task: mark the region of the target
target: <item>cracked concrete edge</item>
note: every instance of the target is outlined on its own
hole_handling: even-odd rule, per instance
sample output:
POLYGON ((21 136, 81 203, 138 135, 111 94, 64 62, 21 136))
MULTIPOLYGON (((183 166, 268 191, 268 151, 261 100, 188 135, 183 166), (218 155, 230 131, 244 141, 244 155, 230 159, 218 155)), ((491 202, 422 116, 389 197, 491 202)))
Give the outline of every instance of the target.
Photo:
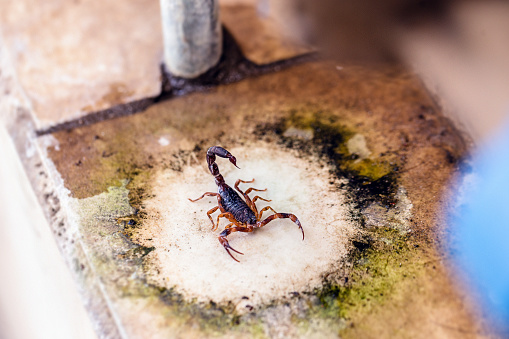
MULTIPOLYGON (((29 101, 17 79, 15 71, 4 48, 0 48, 0 124, 5 127, 15 147, 31 186, 48 222, 58 248, 76 284, 74 288, 78 290, 95 331, 99 338, 123 338, 119 325, 104 294, 104 290, 100 285, 100 281, 91 270, 86 270, 90 265, 77 231, 77 221, 76 216, 70 215, 68 206, 70 202, 69 191, 63 186, 63 181, 53 164, 46 155, 46 146, 53 141, 51 136, 37 138, 35 134, 36 118, 29 101)), ((0 31, 0 47, 4 46, 0 31)))

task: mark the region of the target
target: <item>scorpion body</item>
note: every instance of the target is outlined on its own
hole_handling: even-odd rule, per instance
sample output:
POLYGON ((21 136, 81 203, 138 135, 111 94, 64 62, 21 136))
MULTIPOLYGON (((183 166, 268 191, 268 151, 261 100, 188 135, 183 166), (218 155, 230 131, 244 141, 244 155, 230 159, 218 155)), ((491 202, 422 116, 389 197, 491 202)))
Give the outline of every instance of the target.
POLYGON ((259 199, 265 201, 272 201, 256 196, 252 200, 248 194, 252 191, 266 191, 266 189, 262 189, 248 188, 244 193, 239 187, 239 183, 253 183, 254 179, 250 181, 237 180, 234 186, 238 193, 227 184, 222 176, 216 163, 216 155, 223 158, 228 158, 231 163, 238 168, 236 164, 236 158, 224 148, 217 146, 213 146, 208 149, 206 158, 209 170, 214 177, 218 188, 218 193, 206 192, 200 197, 194 200, 188 199, 192 202, 198 201, 206 196, 215 196, 218 201, 218 205, 207 212, 207 215, 212 223, 212 230, 217 229, 220 218, 227 218, 230 222, 220 234, 218 238, 220 243, 234 260, 239 261, 231 254, 230 250, 239 254, 243 254, 230 246, 226 237, 233 232, 252 232, 255 228, 259 228, 264 226, 272 220, 280 218, 288 218, 298 225, 301 231, 304 241, 304 232, 300 222, 295 215, 287 213, 277 213, 272 207, 267 206, 258 211, 255 202, 259 199), (261 221, 262 215, 266 210, 271 210, 274 214, 261 221), (219 209, 221 213, 217 217, 216 224, 210 215, 219 209), (244 201, 239 194, 239 192, 244 197, 244 201))
POLYGON ((221 197, 222 206, 226 212, 232 213, 234 217, 238 222, 246 224, 255 224, 257 220, 255 214, 242 199, 237 192, 234 191, 231 187, 226 184, 218 185, 218 193, 221 197))

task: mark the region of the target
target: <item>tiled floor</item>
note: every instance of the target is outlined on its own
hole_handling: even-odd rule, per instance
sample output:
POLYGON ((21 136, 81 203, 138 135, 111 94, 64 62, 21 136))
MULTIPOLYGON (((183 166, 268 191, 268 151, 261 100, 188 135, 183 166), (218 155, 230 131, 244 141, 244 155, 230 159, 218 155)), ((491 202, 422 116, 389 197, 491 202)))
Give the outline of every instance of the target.
MULTIPOLYGON (((312 333, 321 337, 395 337, 462 337, 482 333, 464 291, 453 283, 435 244, 442 228, 446 187, 467 147, 459 133, 439 111, 416 76, 397 66, 362 67, 324 62, 311 62, 273 73, 154 104, 143 112, 34 138, 35 129, 66 120, 115 104, 157 94, 160 88, 158 70, 161 50, 156 2, 142 1, 105 9, 102 3, 74 4, 49 2, 38 20, 30 13, 23 25, 14 19, 31 6, 28 1, 6 5, 3 32, 17 78, 26 94, 11 92, 24 100, 2 101, 8 128, 64 258, 68 264, 98 334, 112 337, 229 336, 309 337, 312 333), (276 222, 252 234, 229 236, 232 246, 246 251, 238 265, 221 248, 204 212, 215 206, 205 201, 193 204, 186 199, 216 188, 204 165, 205 150, 216 143, 236 152, 241 170, 229 169, 226 162, 217 161, 230 185, 237 176, 263 185, 276 211, 295 213, 301 219, 307 236, 303 243, 292 221, 276 222), (208 289, 233 289, 231 294, 208 294, 182 282, 198 265, 202 280, 212 282, 208 289), (317 261, 285 272, 281 266, 293 264, 291 249, 302 252, 299 262, 311 258, 317 261), (80 29, 52 39, 69 21, 78 21, 80 29), (327 237, 332 238, 333 251, 312 258, 327 237), (46 22, 43 32, 47 43, 30 35, 46 22), (302 272, 311 273, 308 284, 300 285, 302 272), (40 45, 53 51, 37 54, 40 45), (256 293, 262 285, 272 292, 256 293), (82 74, 70 79, 67 72, 82 74)), ((258 62, 272 61, 308 50, 303 47, 286 44, 267 22, 256 18, 256 9, 246 6, 223 7, 224 19, 248 57, 258 62), (261 35, 249 40, 249 27, 261 35)), ((5 84, 9 72, 1 72, 5 84)))

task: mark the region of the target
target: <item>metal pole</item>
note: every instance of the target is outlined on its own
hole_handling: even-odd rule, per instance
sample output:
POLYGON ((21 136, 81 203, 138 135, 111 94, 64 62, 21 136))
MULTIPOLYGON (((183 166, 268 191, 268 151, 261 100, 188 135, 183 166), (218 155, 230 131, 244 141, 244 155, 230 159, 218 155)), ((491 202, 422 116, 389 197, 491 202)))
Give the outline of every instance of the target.
POLYGON ((219 16, 218 0, 160 0, 164 43, 164 62, 168 71, 173 75, 185 78, 194 78, 204 73, 218 62, 222 52, 222 37, 219 16))

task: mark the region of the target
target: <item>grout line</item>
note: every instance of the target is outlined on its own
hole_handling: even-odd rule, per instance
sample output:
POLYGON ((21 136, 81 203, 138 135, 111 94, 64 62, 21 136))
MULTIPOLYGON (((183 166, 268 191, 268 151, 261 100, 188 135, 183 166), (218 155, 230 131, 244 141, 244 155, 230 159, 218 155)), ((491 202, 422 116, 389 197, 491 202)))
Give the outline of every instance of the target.
POLYGON ((163 64, 161 68, 162 79, 161 88, 161 94, 155 97, 151 97, 124 104, 117 105, 104 110, 93 112, 85 116, 49 127, 49 128, 36 130, 36 135, 39 136, 90 125, 103 121, 130 115, 144 111, 154 104, 196 92, 202 92, 217 86, 237 82, 247 78, 280 71, 296 65, 316 60, 318 59, 318 53, 310 52, 290 58, 260 65, 253 62, 246 58, 235 40, 228 30, 223 25, 223 53, 217 65, 195 79, 187 79, 174 76, 168 73, 163 64))

